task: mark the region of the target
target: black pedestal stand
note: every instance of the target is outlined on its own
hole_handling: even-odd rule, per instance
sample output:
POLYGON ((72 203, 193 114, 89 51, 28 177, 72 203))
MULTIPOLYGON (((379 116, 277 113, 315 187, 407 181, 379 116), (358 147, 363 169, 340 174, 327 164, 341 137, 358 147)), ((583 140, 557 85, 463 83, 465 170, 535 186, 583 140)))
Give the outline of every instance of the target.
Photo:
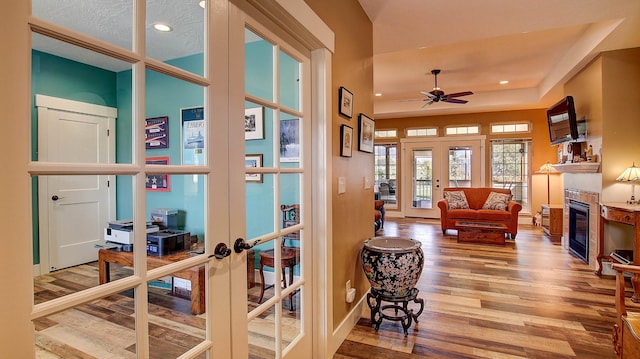
POLYGON ((418 318, 424 309, 424 302, 422 298, 417 298, 418 292, 418 288, 412 288, 408 295, 400 297, 390 296, 386 296, 373 289, 367 295, 367 303, 371 312, 371 321, 377 332, 383 319, 395 321, 400 321, 404 330, 405 337, 408 335, 408 329, 411 325, 412 321, 418 322, 418 318), (408 309, 408 301, 413 301, 420 304, 420 308, 418 312, 414 314, 412 309, 408 309), (392 309, 395 311, 395 315, 389 315, 383 311, 392 309), (394 304, 381 305, 383 301, 391 302, 394 304))

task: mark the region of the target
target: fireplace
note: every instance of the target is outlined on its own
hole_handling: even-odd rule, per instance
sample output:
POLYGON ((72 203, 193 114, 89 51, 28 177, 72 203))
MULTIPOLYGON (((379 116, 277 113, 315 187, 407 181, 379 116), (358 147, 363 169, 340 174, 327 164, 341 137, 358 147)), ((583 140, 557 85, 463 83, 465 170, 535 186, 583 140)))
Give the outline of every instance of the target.
POLYGON ((589 204, 574 200, 569 200, 569 237, 568 244, 570 253, 581 259, 586 263, 589 263, 589 204))

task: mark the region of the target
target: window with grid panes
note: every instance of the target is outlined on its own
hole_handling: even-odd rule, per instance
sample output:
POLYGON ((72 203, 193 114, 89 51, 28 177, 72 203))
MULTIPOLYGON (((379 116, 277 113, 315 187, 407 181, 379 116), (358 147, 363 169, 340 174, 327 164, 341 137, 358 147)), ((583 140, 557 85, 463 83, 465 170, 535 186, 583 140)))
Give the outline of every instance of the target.
POLYGON ((530 140, 497 140, 491 141, 491 186, 494 188, 505 188, 510 189, 513 196, 512 199, 517 202, 521 203, 523 210, 530 210, 529 198, 531 169, 530 166, 530 140))

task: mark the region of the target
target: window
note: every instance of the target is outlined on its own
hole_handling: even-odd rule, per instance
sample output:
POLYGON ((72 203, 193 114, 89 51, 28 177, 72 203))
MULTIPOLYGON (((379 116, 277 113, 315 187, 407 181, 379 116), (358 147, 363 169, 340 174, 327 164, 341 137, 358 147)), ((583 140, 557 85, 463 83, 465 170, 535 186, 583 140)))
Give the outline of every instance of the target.
POLYGON ((407 129, 406 131, 406 135, 407 137, 426 136, 437 136, 438 134, 437 128, 415 128, 413 129, 407 129))
POLYGON ((530 123, 513 123, 509 124, 491 124, 491 133, 499 134, 500 133, 513 133, 530 132, 530 123))
POLYGON ((469 147, 453 147, 449 149, 449 187, 471 187, 471 161, 472 149, 469 147))
POLYGON ((375 189, 376 197, 385 201, 385 204, 396 204, 397 182, 397 144, 376 144, 374 147, 374 162, 375 170, 374 168, 375 189))
POLYGON ((530 210, 529 196, 529 187, 531 171, 530 164, 530 140, 522 140, 515 139, 507 140, 491 141, 491 187, 498 188, 507 188, 511 190, 514 201, 518 202, 523 206, 523 210, 530 210))
POLYGON ((445 135, 459 135, 474 134, 478 134, 480 133, 479 129, 480 129, 478 125, 474 125, 470 126, 447 127, 445 130, 445 135))
POLYGON ((375 138, 396 138, 397 136, 397 130, 393 129, 395 130, 376 130, 375 133, 375 138))

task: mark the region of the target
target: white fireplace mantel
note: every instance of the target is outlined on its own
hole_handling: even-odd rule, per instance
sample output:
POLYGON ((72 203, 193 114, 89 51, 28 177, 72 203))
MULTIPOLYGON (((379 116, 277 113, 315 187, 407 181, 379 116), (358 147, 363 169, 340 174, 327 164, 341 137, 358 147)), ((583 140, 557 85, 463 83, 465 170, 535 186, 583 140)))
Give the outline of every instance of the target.
POLYGON ((600 166, 600 162, 580 162, 578 163, 552 164, 553 169, 559 172, 566 173, 597 173, 600 166))

